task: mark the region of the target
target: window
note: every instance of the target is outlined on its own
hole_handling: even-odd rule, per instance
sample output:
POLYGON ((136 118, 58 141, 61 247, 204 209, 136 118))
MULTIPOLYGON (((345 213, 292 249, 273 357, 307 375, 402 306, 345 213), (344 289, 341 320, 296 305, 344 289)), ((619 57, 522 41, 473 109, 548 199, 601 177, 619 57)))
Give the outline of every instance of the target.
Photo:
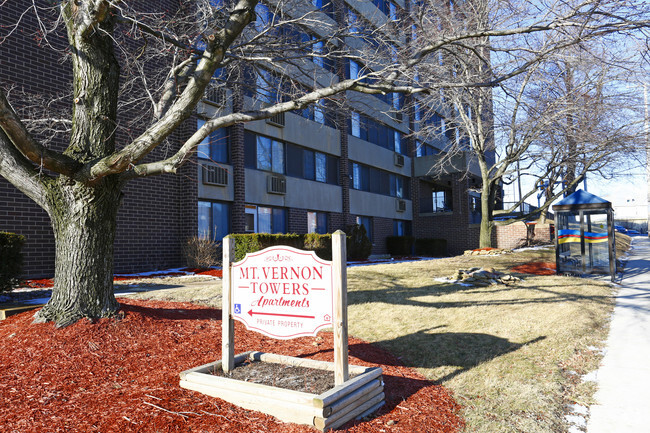
POLYGON ((315 180, 315 163, 314 152, 310 150, 304 149, 303 152, 303 178, 310 180, 315 180))
POLYGON ((307 212, 308 233, 314 233, 323 234, 327 233, 327 214, 322 212, 307 212))
POLYGON ((262 136, 256 136, 256 169, 270 171, 283 174, 284 172, 284 143, 262 136))
POLYGON ((216 202, 198 201, 198 236, 201 238, 219 241, 229 233, 230 209, 230 205, 227 203, 216 202))
POLYGON ((393 174, 389 174, 390 190, 390 196, 400 198, 404 198, 404 178, 401 176, 393 174))
POLYGON ((402 220, 394 220, 393 223, 393 235, 396 236, 411 236, 411 223, 410 221, 402 220))
POLYGON ((356 112, 351 112, 348 126, 351 135, 378 145, 382 147, 402 154, 406 154, 405 146, 402 146, 402 133, 394 129, 356 112))
POLYGON ((286 162, 287 160, 286 174, 289 176, 322 182, 334 185, 338 185, 339 168, 339 161, 337 157, 297 146, 292 144, 287 144, 286 149, 286 162))
POLYGON ((470 222, 468 223, 473 224, 477 224, 481 222, 481 214, 482 216, 481 207, 481 197, 480 193, 470 191, 469 196, 470 222))
POLYGON ((449 212, 453 210, 452 203, 452 193, 451 189, 443 188, 439 187, 435 187, 432 193, 433 208, 433 212, 449 212))
POLYGON ((257 221, 257 227, 248 227, 251 231, 255 231, 258 233, 286 233, 286 210, 282 208, 278 208, 257 206, 255 215, 254 206, 250 206, 251 211, 247 212, 251 215, 251 221, 257 221))
POLYGON ((420 140, 416 140, 416 157, 420 157, 428 155, 433 155, 439 153, 439 151, 433 146, 427 143, 425 143, 420 140))
POLYGON ((366 231, 366 233, 371 242, 372 242, 373 238, 372 223, 372 219, 371 217, 363 216, 357 216, 356 219, 356 224, 360 225, 364 227, 366 231))
MULTIPOLYGON (((208 159, 215 162, 224 163, 229 163, 229 155, 228 130, 225 128, 221 128, 212 132, 198 145, 197 154, 198 157, 204 159, 208 159)), ((201 119, 197 119, 197 129, 201 128, 205 123, 205 120, 201 119)))
POLYGON ((358 190, 370 192, 399 198, 410 199, 410 191, 408 179, 403 176, 353 162, 351 164, 350 171, 352 175, 352 188, 358 190))
POLYGON ((327 182, 327 159, 325 154, 319 152, 315 152, 315 180, 321 182, 327 182))

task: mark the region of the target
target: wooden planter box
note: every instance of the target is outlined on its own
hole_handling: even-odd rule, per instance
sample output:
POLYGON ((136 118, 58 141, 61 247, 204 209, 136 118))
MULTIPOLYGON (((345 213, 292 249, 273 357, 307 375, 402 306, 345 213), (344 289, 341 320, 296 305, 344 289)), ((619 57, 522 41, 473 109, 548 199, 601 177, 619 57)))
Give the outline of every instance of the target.
MULTIPOLYGON (((313 426, 321 430, 334 429, 355 418, 361 418, 375 411, 384 404, 382 369, 378 367, 373 368, 349 365, 350 375, 355 377, 321 394, 315 394, 279 388, 262 384, 252 383, 214 375, 210 372, 222 369, 222 360, 180 372, 180 386, 184 388, 222 399, 244 408, 270 414, 283 421, 313 426)), ((240 354, 235 357, 235 366, 247 360, 303 367, 330 371, 334 371, 334 364, 330 362, 298 358, 254 351, 240 354)))

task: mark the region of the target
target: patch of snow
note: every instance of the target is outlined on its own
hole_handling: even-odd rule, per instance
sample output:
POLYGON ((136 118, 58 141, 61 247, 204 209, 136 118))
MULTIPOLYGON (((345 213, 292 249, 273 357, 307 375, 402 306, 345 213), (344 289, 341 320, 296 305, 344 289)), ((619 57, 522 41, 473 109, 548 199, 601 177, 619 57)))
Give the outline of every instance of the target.
POLYGON ((598 375, 598 371, 596 370, 591 372, 590 372, 583 376, 582 377, 582 381, 585 382, 597 382, 598 375))
POLYGON ((575 414, 586 416, 589 414, 589 407, 578 404, 574 404, 570 406, 571 412, 575 414))
POLYGON ((365 261, 350 261, 347 263, 347 267, 367 266, 387 264, 396 264, 414 262, 434 260, 442 259, 441 258, 423 257, 416 257, 412 259, 399 260, 395 260, 394 258, 389 259, 375 260, 367 262, 365 261))
POLYGON ((532 250, 549 249, 553 248, 553 246, 549 245, 542 245, 540 246, 527 247, 517 248, 512 250, 513 252, 528 251, 532 250))

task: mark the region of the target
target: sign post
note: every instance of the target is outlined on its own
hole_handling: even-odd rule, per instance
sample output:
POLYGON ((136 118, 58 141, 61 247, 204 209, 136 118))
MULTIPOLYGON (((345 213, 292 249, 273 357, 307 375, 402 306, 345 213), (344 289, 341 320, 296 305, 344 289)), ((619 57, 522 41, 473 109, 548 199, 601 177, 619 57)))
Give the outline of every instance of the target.
POLYGON ((335 384, 339 385, 347 381, 349 376, 348 369, 348 337, 347 314, 347 270, 346 247, 346 240, 345 233, 338 229, 332 236, 332 242, 334 306, 334 321, 333 325, 334 341, 335 384))
POLYGON ((230 265, 235 252, 235 240, 227 235, 223 240, 222 247, 222 340, 222 370, 226 373, 230 372, 235 367, 234 358, 234 322, 231 315, 231 300, 232 292, 231 288, 232 274, 230 265))

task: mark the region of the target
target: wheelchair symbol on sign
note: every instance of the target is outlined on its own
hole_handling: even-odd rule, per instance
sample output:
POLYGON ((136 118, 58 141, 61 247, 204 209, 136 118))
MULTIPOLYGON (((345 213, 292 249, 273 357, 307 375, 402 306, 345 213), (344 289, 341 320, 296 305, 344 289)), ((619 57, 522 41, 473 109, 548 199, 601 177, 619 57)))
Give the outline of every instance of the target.
POLYGON ((234 304, 234 314, 241 314, 241 304, 234 304))

